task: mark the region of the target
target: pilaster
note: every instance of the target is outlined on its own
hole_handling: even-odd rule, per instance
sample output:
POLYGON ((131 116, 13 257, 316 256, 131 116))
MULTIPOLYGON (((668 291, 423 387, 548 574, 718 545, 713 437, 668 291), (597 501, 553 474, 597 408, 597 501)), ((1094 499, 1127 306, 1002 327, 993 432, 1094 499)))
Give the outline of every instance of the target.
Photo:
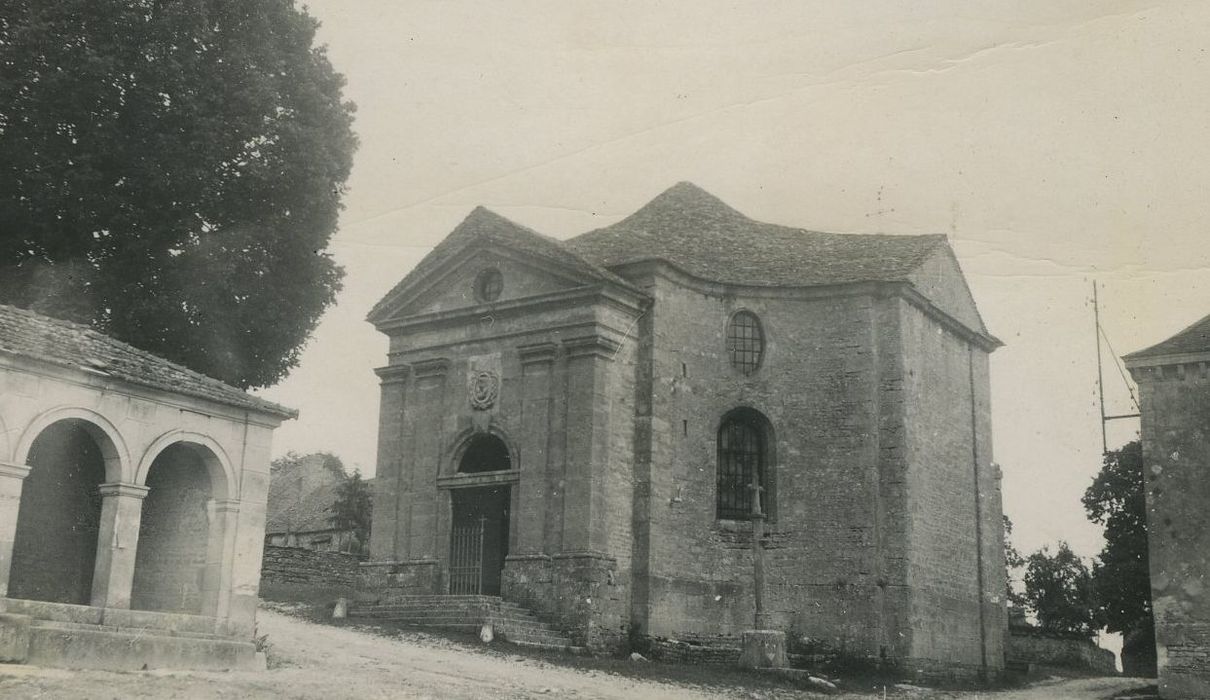
POLYGON ((0 598, 7 596, 7 592, 12 560, 12 554, 17 525, 19 508, 24 481, 31 471, 28 466, 0 462, 0 598))
POLYGON ((130 604, 143 501, 149 491, 148 487, 127 483, 104 483, 98 487, 102 500, 99 535, 92 589, 91 604, 96 607, 128 609, 130 604))

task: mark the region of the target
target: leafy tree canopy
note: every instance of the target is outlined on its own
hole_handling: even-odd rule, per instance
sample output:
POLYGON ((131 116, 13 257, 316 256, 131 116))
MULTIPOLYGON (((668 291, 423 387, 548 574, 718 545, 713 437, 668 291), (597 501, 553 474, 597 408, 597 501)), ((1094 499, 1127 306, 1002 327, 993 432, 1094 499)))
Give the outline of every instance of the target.
POLYGON ((1090 571, 1081 559, 1069 547, 1066 542, 1060 541, 1056 552, 1051 555, 1048 546, 1026 557, 1025 590, 1024 597, 1036 616, 1040 627, 1050 632, 1090 637, 1094 630, 1095 601, 1090 571))
POLYGON ((333 526, 339 529, 353 530, 359 544, 363 546, 368 542, 372 524, 372 495, 369 485, 361 476, 360 471, 355 469, 352 475, 337 488, 337 499, 331 508, 333 526))
POLYGON ((1142 632, 1147 635, 1153 624, 1151 605, 1146 518, 1145 487, 1141 444, 1134 440, 1118 450, 1106 453, 1101 470, 1084 494, 1083 503, 1089 519, 1105 527, 1105 544, 1092 573, 1098 600, 1099 618, 1111 632, 1142 632))
POLYGON ((1026 607, 1026 601, 1022 594, 1014 587, 1015 573, 1025 566, 1025 559, 1010 541, 1013 530, 1013 524, 1008 515, 1003 515, 1004 542, 1006 571, 1007 597, 1010 606, 1017 607, 1026 607))
POLYGON ((351 129, 353 105, 342 100, 343 81, 314 42, 317 22, 290 0, 0 0, 0 301, 75 320, 240 387, 270 386, 296 364, 302 344, 340 287, 342 271, 324 251, 334 229, 356 141, 351 129))

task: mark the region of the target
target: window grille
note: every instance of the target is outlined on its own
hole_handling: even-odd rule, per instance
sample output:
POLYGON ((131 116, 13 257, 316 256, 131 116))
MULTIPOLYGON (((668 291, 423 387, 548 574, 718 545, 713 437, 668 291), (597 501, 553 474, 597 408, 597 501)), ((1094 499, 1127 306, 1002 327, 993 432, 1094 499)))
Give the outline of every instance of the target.
MULTIPOLYGON (((745 520, 750 518, 752 507, 752 491, 750 487, 754 480, 762 487, 767 487, 765 476, 766 468, 766 449, 764 432, 755 415, 745 412, 740 412, 727 418, 719 429, 718 440, 717 505, 717 517, 721 519, 745 520)), ((761 490, 762 513, 768 514, 767 490, 761 490)))
POLYGON ((750 375, 758 369, 761 363, 764 349, 764 335, 758 319, 752 312, 740 311, 733 315, 727 326, 726 341, 731 364, 745 375, 750 375))

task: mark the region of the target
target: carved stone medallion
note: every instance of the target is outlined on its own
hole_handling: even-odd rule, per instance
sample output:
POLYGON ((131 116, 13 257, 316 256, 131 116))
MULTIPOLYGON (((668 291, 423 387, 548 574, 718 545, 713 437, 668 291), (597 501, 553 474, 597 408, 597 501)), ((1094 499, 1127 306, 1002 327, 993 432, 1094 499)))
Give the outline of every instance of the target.
POLYGON ((477 410, 486 410, 493 406, 498 396, 500 384, 499 376, 495 372, 488 370, 472 370, 470 376, 468 384, 468 394, 470 405, 477 410))

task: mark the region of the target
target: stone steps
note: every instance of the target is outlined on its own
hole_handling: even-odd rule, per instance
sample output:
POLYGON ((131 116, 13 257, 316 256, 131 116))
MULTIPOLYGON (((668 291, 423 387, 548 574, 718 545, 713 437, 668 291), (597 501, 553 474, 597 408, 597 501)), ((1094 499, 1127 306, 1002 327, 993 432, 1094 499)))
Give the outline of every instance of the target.
POLYGON ((510 642, 531 647, 554 649, 565 649, 571 646, 571 639, 540 620, 529 611, 519 605, 491 596, 400 596, 379 604, 352 606, 349 611, 350 618, 392 622, 409 626, 435 628, 477 634, 484 624, 491 624, 496 635, 510 642))

